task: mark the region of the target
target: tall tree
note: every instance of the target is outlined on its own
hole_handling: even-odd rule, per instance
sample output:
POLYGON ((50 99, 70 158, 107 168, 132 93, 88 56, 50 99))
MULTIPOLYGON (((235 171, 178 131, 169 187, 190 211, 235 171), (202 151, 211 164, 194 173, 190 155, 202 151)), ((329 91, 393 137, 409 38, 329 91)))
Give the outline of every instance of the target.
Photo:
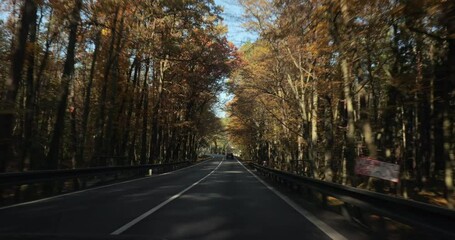
POLYGON ((11 65, 10 76, 5 81, 6 93, 2 105, 3 110, 0 114, 0 124, 1 128, 0 135, 0 155, 4 157, 0 161, 0 171, 5 171, 7 161, 11 161, 16 157, 13 153, 13 147, 14 143, 13 138, 13 130, 15 118, 16 100, 20 83, 22 80, 23 72, 23 68, 26 58, 26 53, 27 41, 30 29, 30 24, 36 24, 32 21, 36 18, 36 13, 37 9, 36 2, 32 0, 26 0, 21 7, 21 18, 19 28, 16 36, 14 40, 11 65))
POLYGON ((73 8, 69 17, 69 30, 67 52, 62 76, 61 89, 57 111, 57 118, 54 125, 52 137, 47 157, 48 169, 55 169, 59 168, 61 147, 65 124, 65 120, 68 104, 69 90, 74 76, 75 54, 77 38, 78 28, 80 21, 80 13, 82 6, 82 0, 75 0, 73 3, 73 8))

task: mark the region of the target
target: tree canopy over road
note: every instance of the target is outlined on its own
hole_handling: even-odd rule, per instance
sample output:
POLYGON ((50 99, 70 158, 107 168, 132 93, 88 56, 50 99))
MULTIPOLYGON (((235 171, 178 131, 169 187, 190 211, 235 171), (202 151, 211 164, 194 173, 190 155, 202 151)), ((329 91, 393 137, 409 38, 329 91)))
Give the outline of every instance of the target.
POLYGON ((197 159, 198 155, 211 149, 218 153, 233 150, 242 157, 278 169, 313 178, 428 202, 455 208, 455 3, 445 0, 238 0, 244 11, 245 29, 255 32, 258 39, 237 47, 227 39, 227 27, 221 18, 223 9, 212 0, 68 0, 5 0, 0 3, 0 131, 0 172, 166 163, 197 159), (355 162, 361 156, 400 166, 400 174, 397 183, 355 174, 355 162), (228 119, 218 119, 214 110, 220 93, 227 87, 233 98, 227 105, 228 119))
POLYGON ((199 149, 209 144, 209 137, 218 131, 221 125, 213 110, 218 94, 223 89, 223 80, 237 64, 236 48, 225 37, 226 29, 220 17, 221 9, 210 0, 170 1, 131 1, 121 0, 93 1, 89 0, 47 1, 24 0, 20 1, 2 1, 1 8, 6 14, 6 21, 0 23, 1 70, 0 97, 0 171, 15 171, 167 162, 185 159, 195 159, 199 149))

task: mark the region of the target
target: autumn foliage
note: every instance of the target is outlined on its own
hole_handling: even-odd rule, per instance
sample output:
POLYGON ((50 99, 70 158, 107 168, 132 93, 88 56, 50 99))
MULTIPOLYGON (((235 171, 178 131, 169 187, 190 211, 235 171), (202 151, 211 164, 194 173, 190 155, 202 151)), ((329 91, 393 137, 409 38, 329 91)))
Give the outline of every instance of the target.
POLYGON ((406 1, 373 0, 369 1, 343 0, 331 1, 254 0, 240 0, 245 9, 246 27, 258 33, 259 38, 254 42, 243 45, 240 50, 245 64, 234 73, 231 79, 231 89, 235 97, 229 106, 231 117, 229 128, 231 138, 240 146, 245 157, 275 168, 329 181, 415 198, 427 191, 433 192, 433 196, 445 198, 447 206, 454 207, 455 136, 454 132, 455 102, 455 18, 453 1, 420 0, 406 1), (367 156, 383 161, 400 165, 400 182, 396 184, 359 176, 354 173, 355 160, 360 156, 367 156))
POLYGON ((5 19, 0 28, 1 65, 0 100, 0 141, 1 171, 14 171, 155 163, 188 160, 195 160, 201 147, 207 146, 210 137, 220 125, 212 110, 223 85, 223 81, 236 64, 236 49, 225 37, 226 29, 220 16, 221 9, 211 0, 172 1, 168 0, 146 1, 107 0, 103 1, 80 0, 62 1, 45 1, 26 0, 22 1, 3 1, 1 6, 5 19))

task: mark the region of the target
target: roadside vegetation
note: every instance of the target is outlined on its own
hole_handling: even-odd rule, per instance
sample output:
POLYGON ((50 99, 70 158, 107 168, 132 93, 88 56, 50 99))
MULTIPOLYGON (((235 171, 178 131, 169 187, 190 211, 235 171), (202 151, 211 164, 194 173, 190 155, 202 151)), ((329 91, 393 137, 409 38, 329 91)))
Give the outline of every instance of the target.
POLYGON ((3 20, 0 25, 0 172, 74 168, 121 165, 154 164, 196 159, 200 149, 210 145, 212 135, 218 133, 221 125, 213 110, 219 93, 223 90, 223 82, 237 62, 236 49, 226 38, 226 29, 220 16, 221 9, 210 0, 172 1, 167 0, 151 1, 104 0, 38 1, 34 0, 14 1, 1 1, 0 6, 3 20))
POLYGON ((455 6, 453 1, 424 0, 406 1, 373 0, 369 1, 343 0, 336 1, 240 0, 245 9, 246 27, 258 33, 259 39, 241 46, 242 63, 230 80, 231 90, 235 97, 229 104, 230 117, 229 130, 231 138, 241 149, 243 157, 274 168, 324 180, 433 203, 451 208, 455 207, 454 171, 455 167, 455 91, 455 6), (357 175, 354 171, 356 159, 362 156, 400 165, 399 183, 395 183, 357 175))

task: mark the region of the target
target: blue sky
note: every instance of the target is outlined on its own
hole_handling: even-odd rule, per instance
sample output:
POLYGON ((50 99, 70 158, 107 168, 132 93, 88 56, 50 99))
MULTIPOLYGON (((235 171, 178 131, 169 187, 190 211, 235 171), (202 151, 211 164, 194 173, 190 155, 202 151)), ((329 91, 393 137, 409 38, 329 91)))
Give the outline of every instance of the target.
POLYGON ((229 31, 228 32, 228 39, 232 42, 238 47, 239 47, 244 43, 248 41, 254 41, 257 37, 251 33, 246 31, 242 26, 242 18, 243 10, 242 5, 238 4, 237 0, 215 0, 216 4, 224 7, 224 12, 221 16, 224 18, 224 22, 228 27, 229 31))
MULTIPOLYGON (((224 7, 224 13, 221 15, 224 19, 224 24, 226 24, 228 28, 228 32, 227 36, 229 41, 233 42, 237 47, 239 47, 248 41, 253 41, 257 38, 256 35, 245 30, 242 26, 242 20, 243 8, 238 4, 237 0, 215 0, 216 4, 224 7)), ((218 96, 219 102, 215 109, 215 111, 218 117, 226 117, 226 114, 224 110, 224 107, 227 102, 233 98, 225 92, 223 92, 218 96)))

